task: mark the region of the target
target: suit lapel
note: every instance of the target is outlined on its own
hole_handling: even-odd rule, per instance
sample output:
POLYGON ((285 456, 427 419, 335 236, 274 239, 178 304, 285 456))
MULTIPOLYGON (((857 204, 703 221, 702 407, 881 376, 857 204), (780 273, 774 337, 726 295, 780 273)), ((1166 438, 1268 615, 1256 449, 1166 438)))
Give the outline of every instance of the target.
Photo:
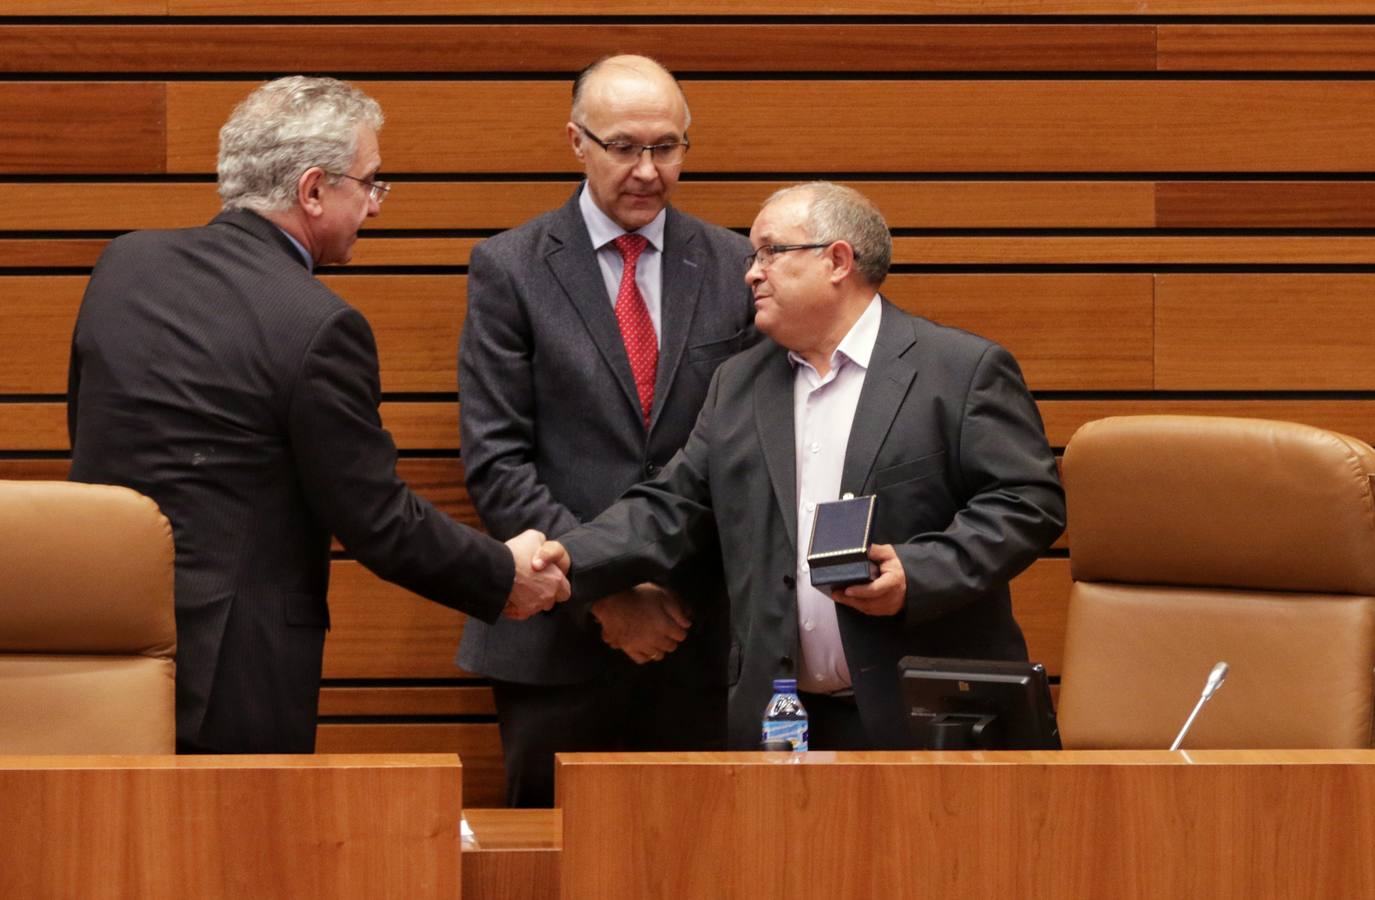
POLYGON ((638 395, 620 331, 578 203, 579 194, 575 191, 573 198, 560 209, 557 224, 550 228, 542 254, 554 277, 579 315, 603 358, 614 374, 626 398, 639 418, 640 410, 638 395))
POLYGON ((774 494, 792 546, 797 547, 797 523, 795 430, 793 393, 794 373, 785 350, 780 348, 772 354, 755 385, 754 399, 757 428, 774 494))
POLYGON ((682 359, 698 299, 703 276, 703 270, 695 240, 698 235, 696 229, 689 229, 680 215, 670 207, 667 212, 663 252, 661 262, 661 323, 660 350, 652 414, 656 419, 668 395, 682 359))
POLYGON ((915 366, 905 355, 917 340, 911 322, 891 304, 883 299, 879 332, 856 409, 842 472, 841 492, 862 493, 879 451, 917 374, 915 366))

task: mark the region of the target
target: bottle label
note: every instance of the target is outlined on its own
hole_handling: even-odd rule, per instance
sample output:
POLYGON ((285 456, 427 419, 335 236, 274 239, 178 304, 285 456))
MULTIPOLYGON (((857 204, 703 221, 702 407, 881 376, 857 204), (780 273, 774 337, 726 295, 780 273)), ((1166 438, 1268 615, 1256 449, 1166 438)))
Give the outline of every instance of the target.
POLYGON ((762 738, 764 742, 775 741, 787 741, 791 744, 794 751, 806 751, 808 747, 808 724, 806 719, 772 719, 763 721, 762 738))

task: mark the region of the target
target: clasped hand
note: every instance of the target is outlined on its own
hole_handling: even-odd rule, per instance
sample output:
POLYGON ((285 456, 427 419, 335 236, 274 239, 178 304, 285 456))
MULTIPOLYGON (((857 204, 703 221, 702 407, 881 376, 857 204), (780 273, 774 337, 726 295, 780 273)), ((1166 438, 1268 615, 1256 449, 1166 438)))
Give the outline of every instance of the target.
POLYGON ((565 601, 570 596, 570 587, 566 577, 568 566, 567 556, 561 545, 555 542, 546 542, 544 534, 535 530, 528 530, 505 542, 512 555, 515 566, 515 580, 502 612, 504 616, 516 620, 522 620, 552 608, 557 603, 565 601))

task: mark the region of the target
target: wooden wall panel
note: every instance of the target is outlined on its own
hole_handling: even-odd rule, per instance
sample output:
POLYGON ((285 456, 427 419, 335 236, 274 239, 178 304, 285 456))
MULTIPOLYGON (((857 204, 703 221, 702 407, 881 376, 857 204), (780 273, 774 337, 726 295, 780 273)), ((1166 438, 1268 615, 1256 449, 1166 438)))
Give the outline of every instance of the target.
MULTIPOLYGON (((1147 181, 917 181, 850 181, 878 205, 892 228, 1154 228, 1157 184, 1147 181)), ((196 226, 208 222, 220 208, 214 183, 0 182, 0 231, 115 231, 196 226)), ((363 231, 426 229, 498 230, 512 227, 566 202, 579 182, 571 177, 554 181, 511 180, 466 182, 424 180, 395 182, 380 217, 369 221, 363 231)), ((727 227, 747 230, 765 198, 790 180, 750 181, 694 180, 690 160, 673 198, 678 208, 727 227)), ((1375 216, 1361 203, 1363 182, 1345 182, 1334 186, 1300 185, 1324 188, 1312 197, 1307 208, 1314 214, 1375 216)), ((1241 203, 1257 190, 1253 184, 1234 191, 1229 183, 1185 182, 1174 186, 1219 191, 1230 205, 1241 203)), ((1175 215, 1200 214, 1211 204, 1204 195, 1175 215)), ((547 129, 561 134, 561 122, 554 122, 547 129)))
POLYGON ((154 173, 164 171, 163 132, 165 121, 164 86, 156 83, 17 82, 5 84, 0 93, 0 174, 31 173, 154 173))
POLYGON ((1059 676, 1062 671, 1065 628, 1067 619, 1069 589, 1071 581, 1068 559, 1048 558, 1040 560, 1013 581, 1011 586, 1014 614, 1027 641, 1029 658, 1044 665, 1051 676, 1059 676))
POLYGON ((322 754, 353 753, 458 753, 463 767, 463 804, 479 807, 504 806, 504 790, 500 737, 495 724, 451 723, 410 723, 406 724, 340 723, 325 721, 317 729, 316 752, 322 754))
POLYGON ((426 716, 495 715, 495 710, 491 689, 485 686, 418 686, 406 687, 384 686, 377 687, 327 686, 322 689, 319 709, 320 715, 333 717, 348 716, 382 716, 391 715, 426 716))
POLYGON ((376 337, 384 391, 455 391, 458 340, 466 307, 466 277, 446 275, 338 275, 322 277, 324 282, 367 316, 376 337))
MULTIPOLYGON (((980 0, 972 10, 968 0, 868 0, 862 4, 829 0, 775 0, 743 6, 730 0, 665 0, 654 7, 656 15, 741 16, 777 15, 806 16, 857 14, 968 16, 972 12, 982 16, 1171 15, 1362 15, 1370 12, 1367 0, 980 0)), ((167 11, 174 15, 281 15, 287 12, 294 16, 345 15, 546 15, 567 11, 544 0, 296 0, 286 8, 268 0, 166 0, 167 11)), ((601 0, 589 11, 592 15, 643 16, 645 8, 633 0, 601 0)))
POLYGON ((1371 328, 1375 307, 1375 275, 1307 274, 1299 275, 1158 275, 1156 341, 1156 388, 1166 390, 1375 390, 1375 328, 1371 328))
POLYGON ((0 72, 119 72, 123 73, 288 72, 299 68, 303 47, 309 47, 312 70, 386 73, 577 72, 591 60, 632 46, 678 72, 811 72, 822 57, 837 71, 1145 71, 1155 69, 1155 27, 1142 25, 1011 25, 1000 28, 961 24, 606 24, 597 26, 511 22, 484 24, 371 24, 365 27, 315 22, 307 24, 161 24, 0 26, 0 72))
POLYGON ((1375 398, 1365 399, 1172 399, 1169 395, 1142 400, 1108 398, 1087 400, 1043 399, 1038 404, 1052 446, 1063 447, 1080 426, 1095 419, 1121 415, 1186 415, 1227 416, 1292 421, 1345 433, 1369 443, 1375 443, 1375 398))
POLYGON ((984 335, 1005 345, 1017 358, 1032 389, 1140 389, 1152 386, 1152 278, 1146 275, 941 275, 896 275, 883 285, 884 294, 904 309, 984 335))
POLYGON ((1167 24, 1157 28, 1158 68, 1163 71, 1312 71, 1367 72, 1375 67, 1375 28, 1368 24, 1338 25, 1288 24, 1234 25, 1211 23, 1204 25, 1167 24))
POLYGON ((1338 228, 1375 228, 1375 183, 1364 181, 1269 182, 1234 181, 1230 182, 1166 182, 1156 185, 1157 226, 1164 228, 1287 228, 1291 229, 1338 228))
POLYGON ((954 237, 932 236, 897 238, 894 242, 894 262, 933 265, 984 265, 1023 266, 1071 264, 1100 266, 1121 265, 1148 266, 1189 265, 1368 265, 1375 262, 1375 237, 1357 236, 1129 236, 1032 236, 954 237))
MULTIPOLYGON (((684 83, 694 114, 692 166, 697 171, 764 172, 825 172, 841 164, 851 172, 1359 171, 1375 168, 1375 120, 1366 114, 1375 102, 1375 83, 1360 81, 939 81, 713 81, 684 83), (737 139, 755 131, 758 109, 771 110, 771 132, 789 135, 786 144, 737 139)), ((382 137, 383 166, 390 172, 569 172, 575 162, 550 124, 567 118, 566 82, 359 82, 385 109, 390 122, 382 137)), ((169 172, 212 172, 217 128, 249 85, 233 82, 167 84, 169 172)))
POLYGON ((453 663, 464 620, 463 614, 421 598, 368 572, 361 564, 350 560, 335 560, 331 566, 330 609, 332 626, 325 645, 324 677, 334 679, 431 678, 452 678, 467 675, 453 663))
POLYGON ((86 278, 82 276, 12 276, 0 279, 0 335, 4 336, 5 352, 0 354, 0 394, 46 393, 65 393, 71 335, 86 278))

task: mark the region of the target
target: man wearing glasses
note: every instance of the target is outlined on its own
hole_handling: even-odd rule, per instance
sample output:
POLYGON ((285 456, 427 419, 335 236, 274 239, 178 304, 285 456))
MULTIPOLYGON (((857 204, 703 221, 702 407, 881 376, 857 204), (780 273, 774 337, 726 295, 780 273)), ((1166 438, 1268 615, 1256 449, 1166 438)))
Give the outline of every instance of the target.
POLYGON ((775 677, 796 675, 810 719, 812 750, 910 747, 897 667, 902 655, 1026 660, 1026 645, 1011 610, 1008 582, 1052 543, 1064 525, 1063 495, 1037 410, 1011 354, 985 339, 908 315, 877 293, 891 263, 891 237, 880 213, 857 191, 816 182, 783 190, 767 202, 753 224, 745 277, 755 298, 757 328, 771 339, 721 365, 685 449, 654 479, 632 489, 601 516, 548 545, 553 560, 571 559, 573 613, 591 598, 641 578, 663 577, 707 546, 719 546, 724 559, 734 636, 728 739, 732 749, 756 749, 760 742, 760 720, 775 677), (877 495, 869 558, 879 566, 875 580, 828 594, 812 586, 805 555, 816 504, 849 495, 877 495))
MULTIPOLYGON (((740 257, 750 249, 745 238, 679 212, 668 203, 689 149, 687 102, 672 75, 644 57, 617 56, 590 65, 575 82, 567 138, 587 178, 564 206, 479 245, 470 260, 467 313, 459 354, 463 458, 470 495, 486 526, 499 539, 531 527, 555 535, 604 510, 628 487, 657 473, 688 435, 717 364, 754 341, 750 296, 739 280, 740 257)), ((708 749, 721 746, 724 734, 725 616, 718 562, 709 555, 691 578, 630 585, 596 600, 585 621, 554 612, 524 622, 466 623, 458 660, 463 668, 492 678, 506 764, 508 802, 514 806, 547 806, 553 803, 553 754, 558 751, 636 749, 708 749)))
POLYGON ((73 481, 123 484, 154 498, 174 528, 175 554, 177 744, 181 752, 310 753, 314 747, 323 642, 329 619, 327 604, 331 534, 372 571, 417 593, 485 620, 535 615, 567 595, 567 584, 530 570, 530 560, 542 536, 531 531, 503 544, 449 519, 407 488, 395 472, 397 450, 378 419, 378 364, 373 336, 363 316, 312 276, 314 266, 347 263, 361 223, 377 214, 389 187, 378 179, 381 112, 375 101, 341 81, 290 76, 260 87, 238 106, 220 132, 219 190, 225 210, 204 228, 133 233, 112 241, 92 273, 72 339, 68 397, 73 481))

